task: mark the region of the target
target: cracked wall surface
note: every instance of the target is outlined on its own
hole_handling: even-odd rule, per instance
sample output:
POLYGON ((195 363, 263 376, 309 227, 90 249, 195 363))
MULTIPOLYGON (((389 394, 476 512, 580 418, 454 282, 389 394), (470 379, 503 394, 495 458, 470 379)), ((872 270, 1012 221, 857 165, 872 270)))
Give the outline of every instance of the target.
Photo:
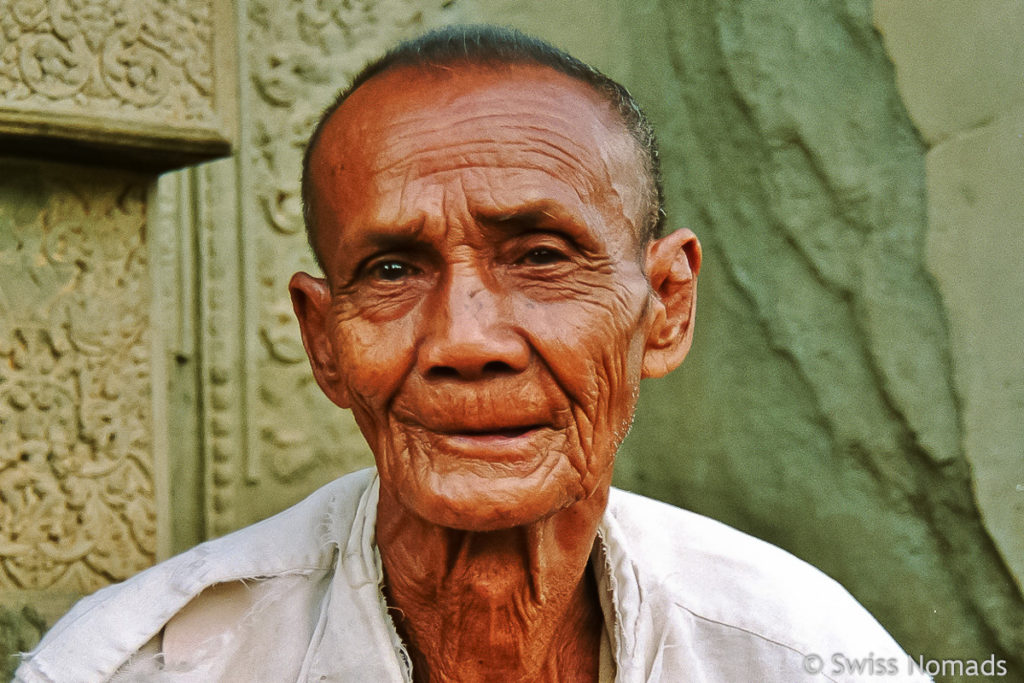
MULTIPOLYGON (((824 569, 851 590, 914 655, 981 659, 993 653, 1013 663, 1011 677, 1020 676, 1024 637, 1024 607, 1020 593, 1021 481, 1020 386, 1019 307, 1021 151, 1009 120, 998 119, 999 152, 985 156, 994 139, 960 137, 948 147, 928 147, 934 131, 921 128, 910 92, 955 91, 943 77, 978 53, 1018 55, 1022 29, 1016 9, 995 20, 988 5, 972 14, 960 3, 883 3, 917 34, 883 37, 875 30, 876 8, 869 2, 707 2, 650 4, 647 24, 630 26, 649 48, 631 70, 644 73, 639 94, 651 108, 666 148, 671 217, 701 235, 706 249, 694 353, 677 375, 645 387, 636 426, 621 455, 617 482, 708 514, 767 538, 824 569), (972 155, 981 169, 969 185, 978 195, 969 223, 950 186, 972 155), (913 53, 917 74, 903 73, 896 44, 913 53), (971 232, 970 246, 949 240, 951 230, 971 232), (923 49, 920 37, 939 24, 945 28, 923 49), (979 49, 949 50, 953 37, 966 46, 995 41, 979 49)), ((931 114, 944 108, 939 94, 928 101, 931 114)), ((1003 82, 990 78, 987 89, 998 90, 1003 82)))
POLYGON ((1024 3, 996 1, 969 8, 954 2, 896 2, 879 0, 875 6, 875 21, 895 66, 897 83, 909 114, 925 140, 929 217, 924 261, 948 310, 954 380, 961 400, 965 456, 972 466, 980 511, 989 530, 1019 583, 1024 588, 1024 419, 1024 355, 1020 292, 1024 291, 1024 198, 1021 181, 1024 176, 1024 3))

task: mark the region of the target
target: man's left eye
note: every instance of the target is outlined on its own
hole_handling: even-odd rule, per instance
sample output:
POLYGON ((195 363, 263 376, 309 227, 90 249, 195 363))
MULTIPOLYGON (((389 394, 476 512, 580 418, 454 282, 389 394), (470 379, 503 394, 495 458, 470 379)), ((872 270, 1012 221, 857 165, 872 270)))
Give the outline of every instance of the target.
POLYGON ((521 262, 528 265, 548 265, 565 261, 568 257, 563 253, 555 249, 543 247, 539 247, 530 250, 522 257, 521 262))

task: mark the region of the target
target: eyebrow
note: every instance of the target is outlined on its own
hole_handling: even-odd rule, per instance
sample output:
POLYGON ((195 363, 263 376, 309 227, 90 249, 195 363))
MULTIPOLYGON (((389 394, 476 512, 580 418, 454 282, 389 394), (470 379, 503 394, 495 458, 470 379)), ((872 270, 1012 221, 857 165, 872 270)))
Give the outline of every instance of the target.
POLYGON ((345 286, 351 285, 369 259, 384 252, 412 252, 429 248, 429 244, 421 236, 423 225, 417 220, 402 225, 394 226, 375 225, 358 230, 358 240, 349 247, 338 264, 339 274, 343 275, 345 286))
POLYGON ((420 229, 400 229, 391 231, 370 229, 362 233, 364 241, 375 249, 386 251, 407 249, 425 245, 426 241, 420 236, 420 229))
POLYGON ((407 222, 396 225, 392 225, 385 223, 375 223, 358 228, 354 231, 358 234, 358 242, 353 246, 357 250, 368 247, 375 250, 398 250, 412 248, 425 245, 426 241, 421 237, 425 226, 421 216, 407 222))
POLYGON ((583 220, 560 204, 548 201, 539 201, 526 204, 506 210, 478 210, 474 212, 474 218, 487 226, 512 233, 520 233, 534 228, 547 229, 559 229, 568 232, 571 237, 589 242, 595 239, 583 220))
MULTIPOLYGON (((471 214, 473 219, 486 228, 513 235, 534 231, 555 232, 561 233, 582 248, 600 251, 605 247, 604 243, 578 214, 558 202, 543 199, 508 208, 475 207, 471 214)), ((393 251, 408 251, 433 248, 431 242, 423 237, 423 232, 426 227, 423 217, 419 217, 398 225, 377 224, 369 225, 359 231, 360 244, 354 247, 355 252, 365 249, 376 252, 393 251)))

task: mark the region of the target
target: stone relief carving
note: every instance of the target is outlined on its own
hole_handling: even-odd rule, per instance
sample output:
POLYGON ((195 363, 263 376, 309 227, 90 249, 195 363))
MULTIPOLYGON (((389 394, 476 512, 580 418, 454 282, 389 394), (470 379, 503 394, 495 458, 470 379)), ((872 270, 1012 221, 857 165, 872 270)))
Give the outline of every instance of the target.
POLYGON ((203 286, 200 295, 199 324, 203 350, 202 367, 203 427, 205 435, 203 453, 206 506, 206 530, 208 535, 221 535, 243 524, 237 519, 246 506, 238 502, 238 494, 244 490, 250 455, 250 404, 247 372, 243 371, 247 345, 246 319, 251 302, 240 291, 241 274, 247 261, 239 252, 241 222, 235 212, 236 204, 232 163, 222 162, 192 171, 197 180, 196 200, 203 286))
MULTIPOLYGON (((0 591, 44 589, 83 593, 129 576, 153 562, 156 542, 156 515, 150 442, 149 299, 144 231, 146 182, 136 177, 94 172, 88 177, 70 170, 7 162, 0 167, 0 533, 0 591)), ((26 12, 31 3, 18 5, 26 12)))
POLYGON ((4 0, 5 11, 0 12, 0 108, 64 111, 181 125, 191 122, 210 122, 213 118, 213 71, 211 3, 183 0, 4 0))

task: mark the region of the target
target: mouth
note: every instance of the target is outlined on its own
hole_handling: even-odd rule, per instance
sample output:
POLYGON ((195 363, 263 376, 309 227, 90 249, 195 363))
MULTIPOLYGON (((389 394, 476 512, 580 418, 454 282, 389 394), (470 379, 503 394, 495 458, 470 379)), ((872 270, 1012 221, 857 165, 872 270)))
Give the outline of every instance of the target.
POLYGON ((538 430, 542 429, 547 425, 537 424, 520 426, 494 428, 490 429, 467 429, 445 430, 438 433, 449 436, 476 439, 513 439, 521 437, 538 430))

